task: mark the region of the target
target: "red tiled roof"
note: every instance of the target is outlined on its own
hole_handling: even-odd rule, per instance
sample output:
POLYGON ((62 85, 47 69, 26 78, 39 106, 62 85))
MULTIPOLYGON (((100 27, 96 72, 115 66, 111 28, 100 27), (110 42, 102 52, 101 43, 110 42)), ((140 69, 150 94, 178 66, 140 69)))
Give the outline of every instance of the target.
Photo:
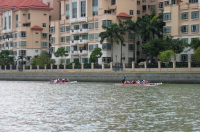
POLYGON ((125 13, 122 12, 118 14, 117 17, 126 18, 131 18, 133 17, 125 13))
POLYGON ((3 11, 9 9, 42 9, 51 10, 54 9, 50 7, 42 2, 38 0, 0 0, 0 11, 3 11))
POLYGON ((43 30, 43 28, 39 26, 35 26, 31 27, 31 30, 43 30))

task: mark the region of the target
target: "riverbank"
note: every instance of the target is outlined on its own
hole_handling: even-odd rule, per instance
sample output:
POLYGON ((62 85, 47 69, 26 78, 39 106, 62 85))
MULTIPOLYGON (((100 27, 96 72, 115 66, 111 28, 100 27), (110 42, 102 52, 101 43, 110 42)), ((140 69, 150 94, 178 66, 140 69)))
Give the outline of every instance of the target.
POLYGON ((50 72, 46 73, 30 72, 17 72, 13 73, 0 73, 0 80, 19 81, 47 81, 52 78, 53 79, 57 78, 60 79, 66 78, 65 79, 75 80, 79 82, 121 82, 122 79, 124 75, 127 75, 127 80, 132 80, 136 79, 143 80, 143 79, 148 80, 151 82, 173 83, 186 84, 200 84, 200 73, 191 73, 193 72, 187 73, 183 73, 177 72, 169 73, 165 72, 161 73, 154 73, 140 72, 142 73, 134 72, 94 72, 90 73, 76 72, 50 72))

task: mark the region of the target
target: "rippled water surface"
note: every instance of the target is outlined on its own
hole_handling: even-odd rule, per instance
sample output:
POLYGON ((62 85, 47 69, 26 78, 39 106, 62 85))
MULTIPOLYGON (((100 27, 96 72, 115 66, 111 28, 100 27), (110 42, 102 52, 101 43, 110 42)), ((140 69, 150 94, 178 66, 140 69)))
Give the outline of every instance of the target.
POLYGON ((158 131, 200 131, 200 85, 165 84, 160 86, 152 87, 132 87, 116 86, 112 83, 85 83, 79 82, 75 84, 49 84, 46 82, 26 82, 0 81, 0 132, 66 132, 70 131, 77 132, 90 132, 113 131, 111 132, 120 131, 158 131))

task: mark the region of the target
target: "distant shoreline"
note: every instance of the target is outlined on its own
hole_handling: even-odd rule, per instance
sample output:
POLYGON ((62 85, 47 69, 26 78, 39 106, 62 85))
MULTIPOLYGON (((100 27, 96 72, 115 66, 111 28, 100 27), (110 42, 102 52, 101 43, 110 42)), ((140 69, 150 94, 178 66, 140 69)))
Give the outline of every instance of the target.
POLYGON ((142 79, 148 80, 151 82, 174 83, 181 84, 200 84, 200 73, 178 73, 180 72, 173 73, 169 73, 165 72, 161 73, 150 73, 144 72, 146 73, 128 72, 94 72, 90 73, 76 72, 68 73, 70 72, 51 72, 45 73, 21 72, 17 72, 15 73, 0 73, 0 80, 19 81, 49 81, 49 79, 65 79, 67 78, 74 81, 83 82, 121 82, 122 79, 124 75, 127 75, 127 80, 144 80, 142 79))

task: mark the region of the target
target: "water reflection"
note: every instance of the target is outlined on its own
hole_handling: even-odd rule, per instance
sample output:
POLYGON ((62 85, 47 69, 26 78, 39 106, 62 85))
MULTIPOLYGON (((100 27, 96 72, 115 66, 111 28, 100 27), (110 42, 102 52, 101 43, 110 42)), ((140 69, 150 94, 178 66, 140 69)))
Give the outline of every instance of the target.
POLYGON ((35 132, 72 131, 80 131, 84 132, 97 131, 200 131, 200 125, 199 110, 200 105, 199 101, 200 97, 200 85, 181 85, 169 84, 153 87, 124 87, 116 86, 111 83, 80 83, 68 85, 61 85, 57 84, 51 85, 44 82, 15 82, 1 81, 0 84, 0 130, 7 132, 17 132, 22 131, 35 132))

